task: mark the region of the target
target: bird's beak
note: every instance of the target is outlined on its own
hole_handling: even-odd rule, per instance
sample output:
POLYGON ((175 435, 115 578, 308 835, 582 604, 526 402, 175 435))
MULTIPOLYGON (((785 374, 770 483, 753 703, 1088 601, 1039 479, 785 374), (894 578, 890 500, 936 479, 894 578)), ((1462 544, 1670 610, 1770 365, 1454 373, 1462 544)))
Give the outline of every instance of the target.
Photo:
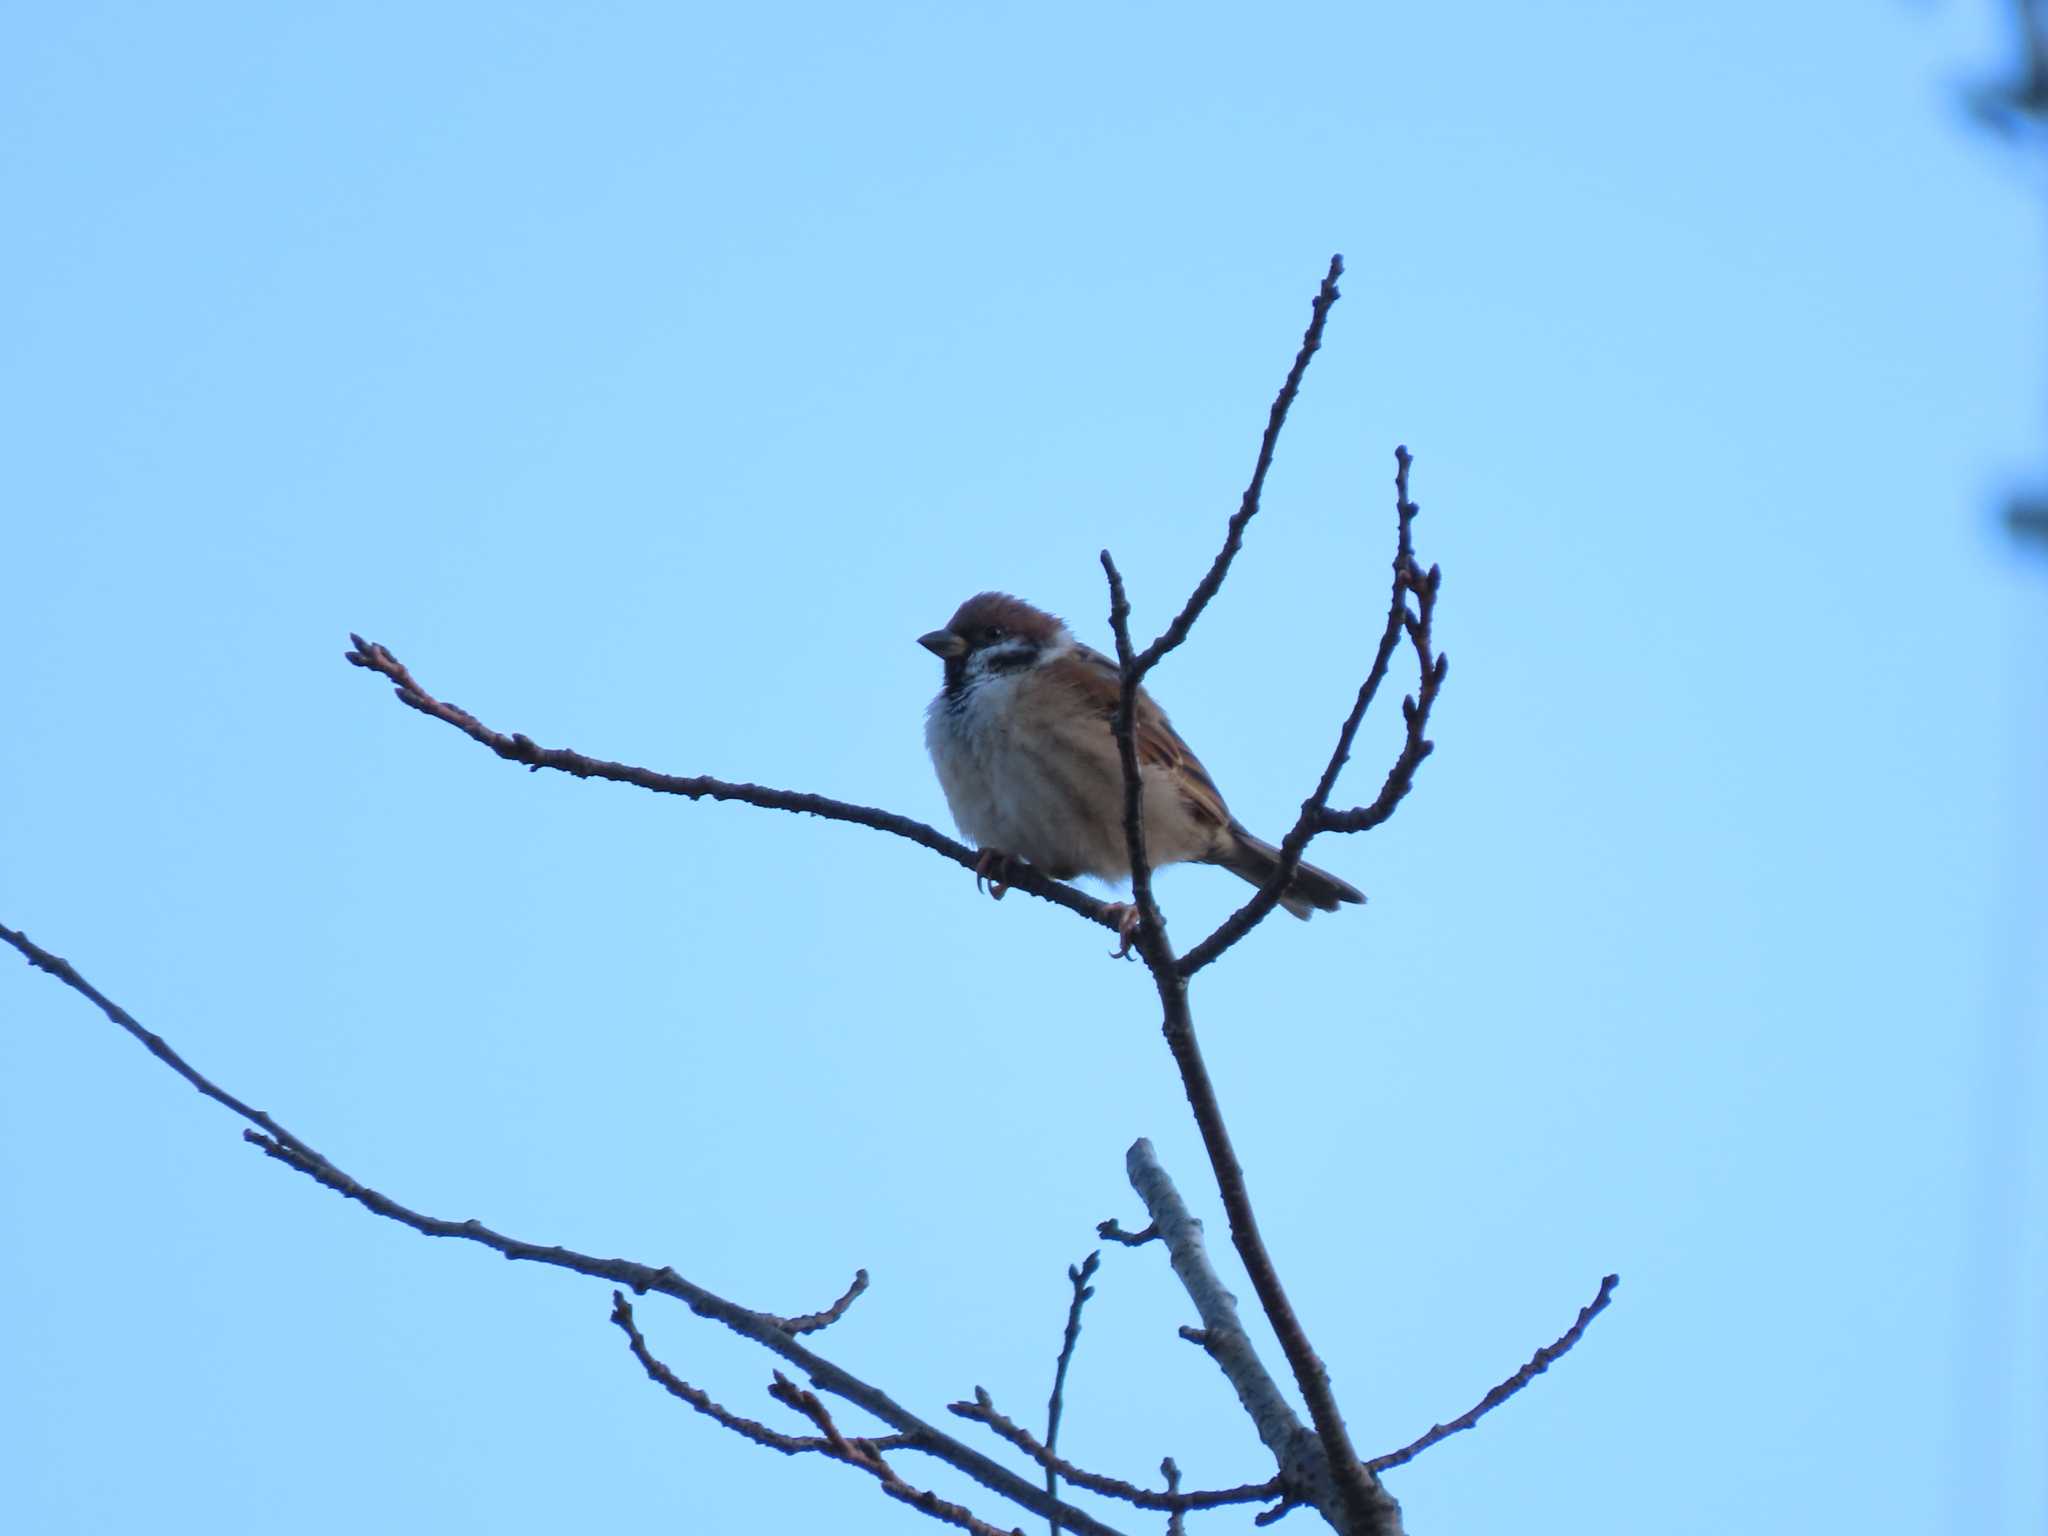
POLYGON ((920 636, 917 643, 941 658, 949 660, 959 657, 967 650, 967 643, 962 637, 950 630, 940 629, 920 636))

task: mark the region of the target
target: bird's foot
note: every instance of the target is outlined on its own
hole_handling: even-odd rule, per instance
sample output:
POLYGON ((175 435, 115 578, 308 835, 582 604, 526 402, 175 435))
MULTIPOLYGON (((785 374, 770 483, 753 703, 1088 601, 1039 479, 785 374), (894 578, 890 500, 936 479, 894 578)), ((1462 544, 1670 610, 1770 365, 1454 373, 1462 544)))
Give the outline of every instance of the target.
POLYGON ((1007 878, 1010 862, 1009 856, 993 849, 982 849, 974 866, 978 891, 985 888, 992 899, 1000 901, 1010 888, 1007 878))
POLYGON ((1133 947, 1141 922, 1139 909, 1132 903, 1116 902, 1105 906, 1103 915, 1107 918, 1114 918, 1120 946, 1111 953, 1112 958, 1132 958, 1133 947))

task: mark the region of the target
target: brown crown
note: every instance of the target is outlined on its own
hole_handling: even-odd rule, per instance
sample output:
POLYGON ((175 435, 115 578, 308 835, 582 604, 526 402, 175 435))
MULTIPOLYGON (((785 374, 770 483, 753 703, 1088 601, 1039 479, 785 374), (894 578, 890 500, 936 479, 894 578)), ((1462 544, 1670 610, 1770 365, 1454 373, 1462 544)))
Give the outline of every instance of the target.
POLYGON ((1059 619, 1015 597, 999 592, 984 592, 965 601, 950 620, 947 629, 972 643, 987 626, 998 626, 1007 632, 1043 642, 1051 642, 1065 627, 1059 619))

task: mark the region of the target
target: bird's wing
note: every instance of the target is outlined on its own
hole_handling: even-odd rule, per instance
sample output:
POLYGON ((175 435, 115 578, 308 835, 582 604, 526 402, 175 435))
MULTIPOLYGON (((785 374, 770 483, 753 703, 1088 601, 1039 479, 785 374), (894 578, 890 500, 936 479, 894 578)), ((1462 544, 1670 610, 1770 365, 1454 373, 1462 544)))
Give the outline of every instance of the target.
MULTIPOLYGON (((1174 729, 1167 717, 1141 686, 1137 695, 1133 739, 1140 768, 1154 768, 1171 777, 1181 789, 1189 809, 1198 819, 1222 828, 1232 821, 1225 802, 1199 759, 1174 729)), ((1087 646, 1076 645, 1070 653, 1078 664, 1068 672, 1067 683, 1082 694, 1107 727, 1112 727, 1119 701, 1121 682, 1116 662, 1087 646)))

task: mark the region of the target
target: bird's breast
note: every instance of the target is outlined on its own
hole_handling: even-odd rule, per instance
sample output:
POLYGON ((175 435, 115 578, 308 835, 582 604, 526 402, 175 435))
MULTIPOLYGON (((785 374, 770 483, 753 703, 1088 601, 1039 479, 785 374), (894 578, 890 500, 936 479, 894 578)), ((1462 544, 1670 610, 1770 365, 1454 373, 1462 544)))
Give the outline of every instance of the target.
POLYGON ((996 848, 1063 877, 1082 872, 1108 874, 1120 861, 1121 841, 1115 830, 1120 801, 1112 740, 1103 722, 1062 708, 1057 686, 1029 672, 1016 676, 988 676, 956 694, 935 699, 927 720, 927 741, 949 805, 962 832, 981 846, 996 848))

